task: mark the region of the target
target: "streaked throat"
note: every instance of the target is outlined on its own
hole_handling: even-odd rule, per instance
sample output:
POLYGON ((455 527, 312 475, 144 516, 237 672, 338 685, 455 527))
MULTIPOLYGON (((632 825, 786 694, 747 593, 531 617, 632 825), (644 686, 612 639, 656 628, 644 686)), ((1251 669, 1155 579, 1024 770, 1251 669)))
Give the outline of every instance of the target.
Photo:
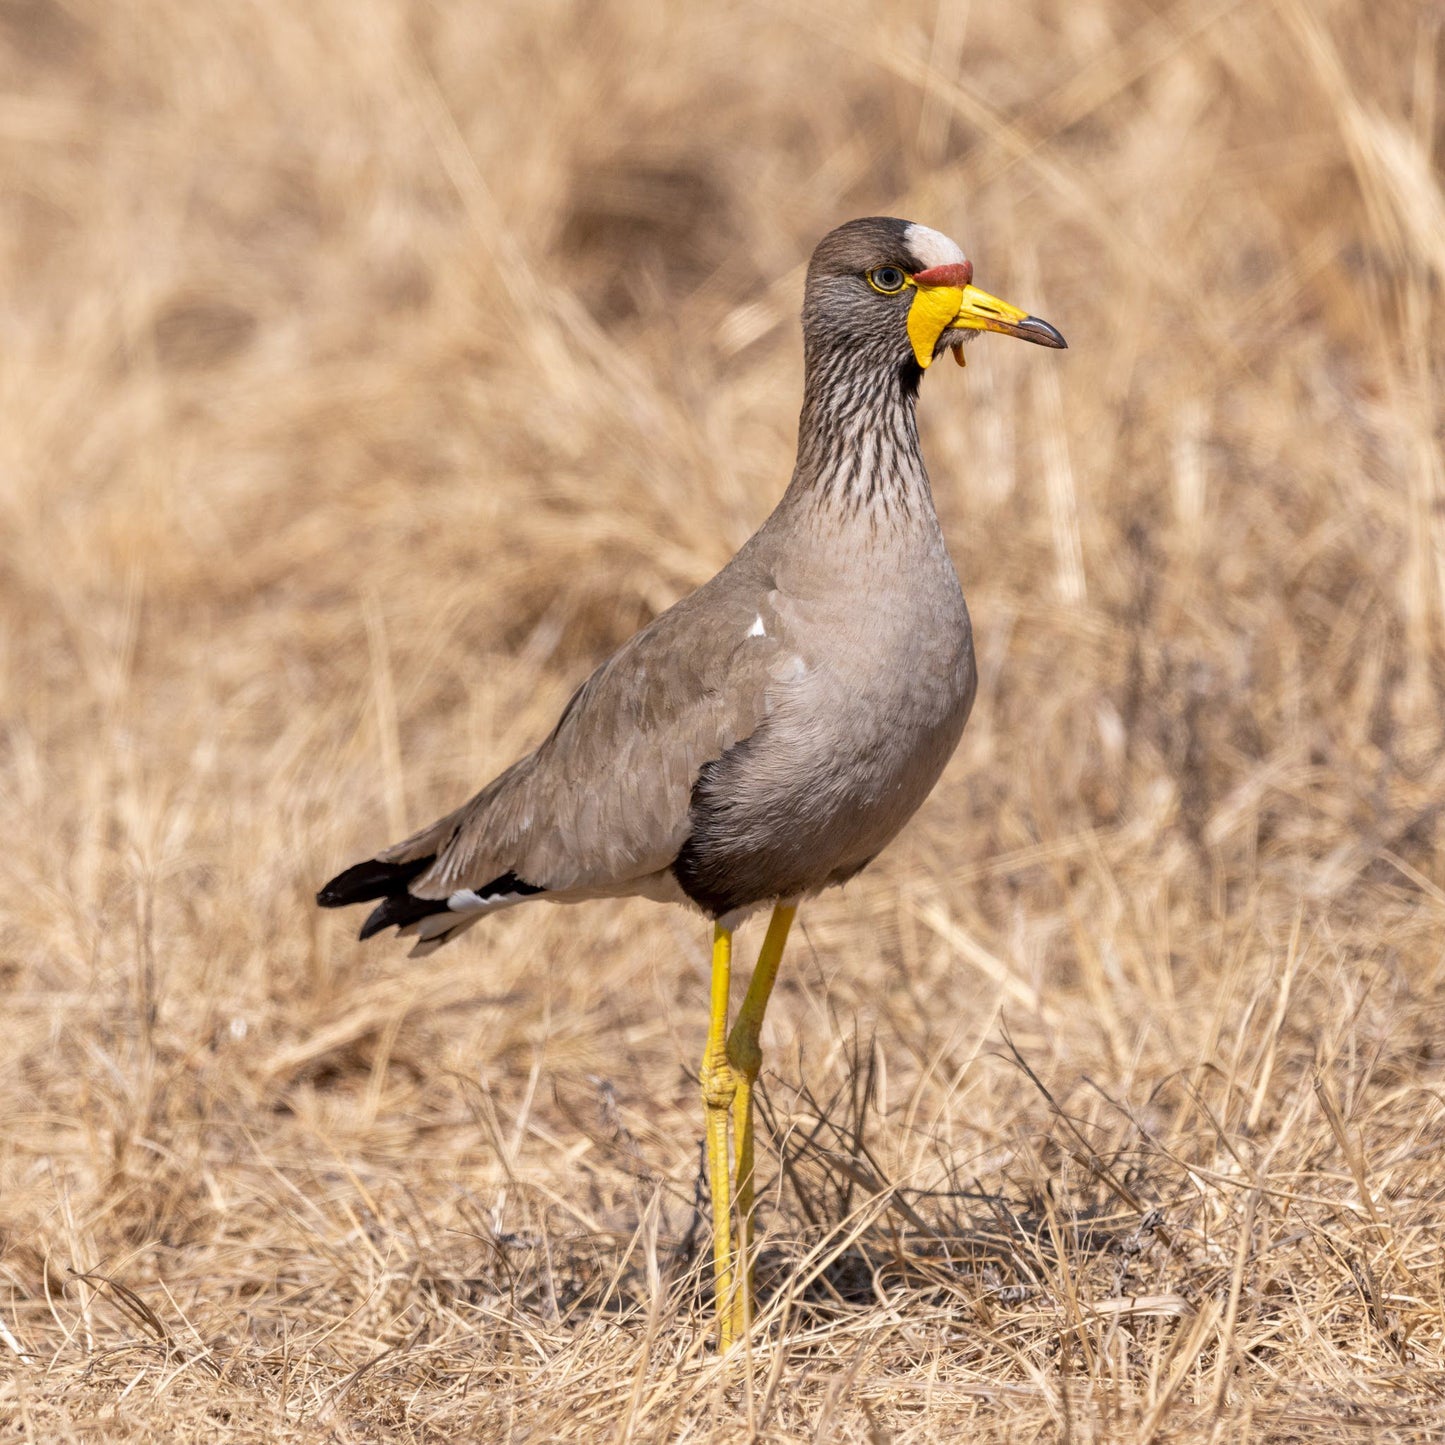
POLYGON ((810 359, 800 420, 798 459, 788 494, 805 494, 812 504, 852 515, 899 522, 923 509, 932 514, 932 501, 918 437, 916 417, 917 388, 921 373, 914 362, 861 364, 857 354, 834 352, 810 359))

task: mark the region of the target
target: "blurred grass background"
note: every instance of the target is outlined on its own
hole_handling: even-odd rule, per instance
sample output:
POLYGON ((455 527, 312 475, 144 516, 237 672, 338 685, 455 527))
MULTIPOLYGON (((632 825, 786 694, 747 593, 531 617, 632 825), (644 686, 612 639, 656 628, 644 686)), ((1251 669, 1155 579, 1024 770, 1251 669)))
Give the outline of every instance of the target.
POLYGON ((797 3, 136 3, 0 0, 0 975, 0 1417, 25 1440, 948 1440, 1435 1439, 1445 1350, 1442 1186, 1445 966, 1445 524, 1438 303, 1445 262, 1439 7, 1384 0, 797 3), (873 870, 805 911, 769 1020, 763 1331, 748 1361, 712 1356, 695 1199, 707 951, 702 921, 642 903, 509 912, 421 966, 312 907, 319 882, 465 795, 538 739, 580 677, 642 622, 721 565, 764 516, 789 475, 802 376, 797 314, 807 253, 833 224, 871 212, 921 219, 963 242, 985 287, 1057 323, 1072 349, 1057 357, 990 338, 923 389, 924 449, 978 632, 982 687, 961 751, 925 811, 873 870))

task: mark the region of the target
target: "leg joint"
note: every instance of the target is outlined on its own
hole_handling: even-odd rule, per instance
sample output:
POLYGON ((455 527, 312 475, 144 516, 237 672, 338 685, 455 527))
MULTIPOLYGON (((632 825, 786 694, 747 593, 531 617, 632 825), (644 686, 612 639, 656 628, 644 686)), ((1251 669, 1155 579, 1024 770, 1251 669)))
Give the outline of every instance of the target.
POLYGON ((728 1059, 716 1060, 710 1054, 704 1060, 700 1073, 701 1092, 704 1105, 709 1111, 730 1109, 738 1087, 738 1078, 728 1059))

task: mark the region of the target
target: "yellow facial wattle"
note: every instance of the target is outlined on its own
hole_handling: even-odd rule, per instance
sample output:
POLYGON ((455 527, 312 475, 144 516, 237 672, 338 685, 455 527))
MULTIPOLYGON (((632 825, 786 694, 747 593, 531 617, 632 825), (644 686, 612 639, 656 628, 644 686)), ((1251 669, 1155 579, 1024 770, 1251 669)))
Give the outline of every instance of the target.
MULTIPOLYGON (((970 284, 962 287, 951 285, 930 286, 909 278, 916 293, 908 311, 907 328, 913 351, 919 366, 926 369, 933 359, 938 340, 947 329, 992 331, 1056 348, 1064 347, 1063 337, 1048 324, 970 284)), ((959 365, 964 363, 961 348, 954 348, 959 365)))
POLYGON ((907 322, 908 335, 918 364, 925 369, 931 364, 938 339, 957 317, 963 304, 964 288, 953 286, 925 286, 915 284, 915 295, 909 310, 907 322))

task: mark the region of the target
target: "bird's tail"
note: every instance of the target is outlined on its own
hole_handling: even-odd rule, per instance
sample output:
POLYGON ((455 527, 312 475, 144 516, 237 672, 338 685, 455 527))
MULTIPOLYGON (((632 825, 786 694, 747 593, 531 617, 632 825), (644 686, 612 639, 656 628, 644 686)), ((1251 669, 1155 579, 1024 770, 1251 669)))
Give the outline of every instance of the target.
POLYGON ((380 858, 363 861, 346 869, 327 883, 317 894, 317 904, 327 908, 343 907, 378 899, 382 901, 370 912, 358 936, 364 940, 390 926, 403 927, 448 909, 447 901, 419 898, 410 893, 408 885, 436 861, 434 854, 401 862, 390 862, 380 858))
POLYGON ((328 882, 317 894, 318 905, 331 909, 379 899, 360 929, 359 940, 364 940, 389 927, 396 926, 400 934, 414 936, 418 940, 412 951, 412 957, 428 955, 486 915, 547 892, 545 888, 528 883, 509 870, 479 888, 456 890, 442 899, 418 897, 410 891, 410 884, 434 864, 436 853, 401 861, 390 861, 384 856, 353 865, 328 882))
POLYGON ((435 854, 399 863, 376 859, 367 860, 349 867, 329 881, 317 894, 317 903, 323 907, 340 907, 390 896, 405 889, 406 885, 434 862, 435 854))

